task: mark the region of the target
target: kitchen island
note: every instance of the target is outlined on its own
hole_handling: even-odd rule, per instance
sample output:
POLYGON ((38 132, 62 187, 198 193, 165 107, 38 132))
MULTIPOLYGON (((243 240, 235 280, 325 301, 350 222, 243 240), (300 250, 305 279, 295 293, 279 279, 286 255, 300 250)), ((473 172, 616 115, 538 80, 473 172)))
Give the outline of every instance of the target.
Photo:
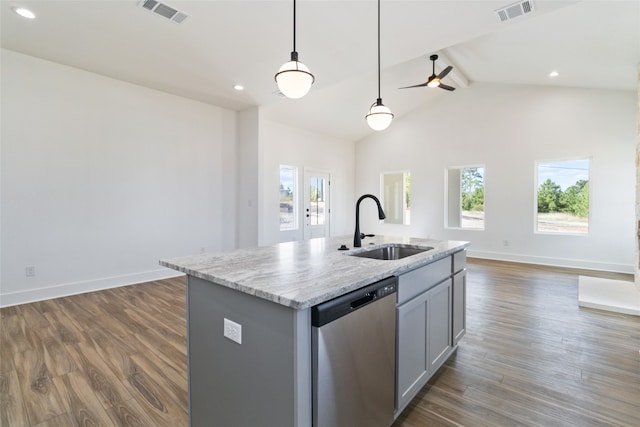
MULTIPOLYGON (((339 252, 340 245, 351 245, 352 235, 286 243, 217 254, 203 254, 160 261, 161 265, 187 273, 187 301, 190 422, 192 426, 211 425, 310 426, 312 422, 311 307, 392 276, 411 277, 412 272, 438 261, 440 266, 448 263, 447 277, 451 276, 455 255, 468 246, 468 242, 378 236, 364 240, 363 247, 339 252), (354 253, 395 243, 434 248, 399 260, 380 260, 356 257, 354 253)), ((400 280, 399 295, 404 286, 400 280)), ((408 280, 406 288, 414 287, 408 280)))

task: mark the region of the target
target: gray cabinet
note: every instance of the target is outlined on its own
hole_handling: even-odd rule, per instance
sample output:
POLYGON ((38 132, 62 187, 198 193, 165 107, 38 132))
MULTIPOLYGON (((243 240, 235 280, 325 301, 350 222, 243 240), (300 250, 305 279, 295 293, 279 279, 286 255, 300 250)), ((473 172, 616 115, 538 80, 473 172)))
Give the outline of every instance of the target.
POLYGON ((434 286, 408 301, 397 307, 397 350, 396 383, 396 413, 398 415, 448 357, 452 349, 451 326, 451 279, 447 278, 444 282, 434 286))
POLYGON ((453 352, 458 341, 465 333, 466 280, 466 251, 461 251, 452 255, 398 276, 397 308, 396 415, 397 417, 453 352))
POLYGON ((452 334, 453 346, 457 345, 460 340, 464 335, 466 331, 466 249, 453 254, 452 259, 453 284, 452 293, 453 303, 452 307, 453 311, 452 316, 452 334))
POLYGON ((399 276, 399 282, 397 294, 397 303, 399 305, 422 293, 447 278, 451 276, 452 270, 452 258, 449 256, 403 274, 399 276))
POLYGON ((451 278, 445 281, 427 292, 427 338, 428 346, 429 374, 433 374, 446 360, 451 353, 452 347, 451 321, 452 305, 451 297, 452 293, 451 278))
POLYGON ((453 307, 452 326, 453 332, 452 337, 454 347, 464 335, 466 331, 466 269, 455 274, 453 278, 453 287, 452 291, 453 295, 453 307))
POLYGON ((411 400, 427 381, 429 372, 427 336, 428 291, 423 293, 397 308, 397 340, 396 393, 396 413, 400 412, 411 400))

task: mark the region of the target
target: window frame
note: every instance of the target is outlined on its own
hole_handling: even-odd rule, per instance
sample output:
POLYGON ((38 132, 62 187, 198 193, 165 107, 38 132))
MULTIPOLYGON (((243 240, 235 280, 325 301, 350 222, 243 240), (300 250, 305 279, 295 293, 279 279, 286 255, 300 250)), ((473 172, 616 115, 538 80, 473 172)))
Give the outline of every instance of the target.
POLYGON ((444 225, 445 229, 472 231, 477 231, 481 232, 486 230, 486 176, 487 172, 486 165, 481 163, 475 164, 457 166, 451 166, 445 167, 444 174, 444 225), (450 191, 449 192, 450 171, 455 170, 459 171, 459 176, 462 177, 462 170, 471 168, 482 169, 483 201, 483 212, 482 227, 480 228, 462 226, 462 179, 459 180, 459 196, 457 202, 458 211, 460 214, 460 225, 450 225, 450 191))
POLYGON ((394 222, 388 222, 386 218, 382 223, 389 225, 397 225, 406 226, 411 225, 411 216, 410 212, 411 208, 411 171, 407 168, 402 170, 386 171, 380 173, 380 199, 383 209, 388 217, 387 209, 385 209, 387 202, 385 194, 385 175, 398 175, 402 173, 403 193, 402 223, 394 222), (409 190, 407 193, 405 184, 407 175, 409 176, 409 190))
POLYGON ((592 191, 591 180, 592 156, 574 156, 572 157, 567 157, 543 160, 536 160, 534 164, 534 173, 533 216, 533 231, 536 235, 559 236, 569 236, 586 237, 591 235, 592 213, 592 191), (539 180, 539 168, 540 164, 558 163, 574 161, 581 161, 586 159, 588 162, 588 177, 587 181, 589 185, 588 195, 589 203, 589 212, 587 216, 587 231, 585 232, 538 230, 538 190, 540 185, 539 180))

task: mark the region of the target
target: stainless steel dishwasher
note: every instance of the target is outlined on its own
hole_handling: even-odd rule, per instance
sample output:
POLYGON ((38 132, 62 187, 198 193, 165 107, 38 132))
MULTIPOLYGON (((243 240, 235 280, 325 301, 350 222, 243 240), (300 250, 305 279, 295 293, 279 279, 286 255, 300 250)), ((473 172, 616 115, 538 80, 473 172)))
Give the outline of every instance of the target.
POLYGON ((317 427, 389 427, 393 422, 394 410, 395 362, 395 337, 396 325, 395 306, 396 278, 392 277, 373 284, 313 307, 312 311, 313 425, 317 427))

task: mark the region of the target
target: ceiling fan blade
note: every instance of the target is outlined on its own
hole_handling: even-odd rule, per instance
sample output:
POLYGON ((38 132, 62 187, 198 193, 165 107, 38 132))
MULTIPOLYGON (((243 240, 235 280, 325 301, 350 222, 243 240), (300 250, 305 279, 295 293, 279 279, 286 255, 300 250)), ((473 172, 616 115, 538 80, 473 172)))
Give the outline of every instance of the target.
POLYGON ((410 86, 398 88, 401 89, 410 88, 423 87, 427 86, 428 82, 426 82, 421 84, 410 86))
POLYGON ((443 79, 451 70, 452 72, 453 67, 451 66, 447 66, 438 76, 439 79, 443 79))
POLYGON ((449 91, 454 91, 455 89, 455 88, 441 83, 438 87, 442 89, 448 90, 449 91))

